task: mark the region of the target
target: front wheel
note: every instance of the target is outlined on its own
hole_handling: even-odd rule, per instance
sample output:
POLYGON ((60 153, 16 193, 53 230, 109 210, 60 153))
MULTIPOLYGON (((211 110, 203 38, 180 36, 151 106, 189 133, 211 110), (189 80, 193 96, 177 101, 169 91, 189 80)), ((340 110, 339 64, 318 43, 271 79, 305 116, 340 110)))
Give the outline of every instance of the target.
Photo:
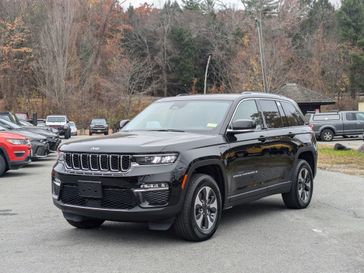
POLYGON ((203 174, 195 174, 192 178, 186 194, 185 201, 181 212, 174 223, 174 227, 177 234, 186 240, 193 241, 203 241, 209 239, 216 231, 221 217, 222 205, 222 200, 219 188, 215 180, 211 176, 203 174))
POLYGON ((310 165, 304 160, 299 160, 296 168, 290 192, 282 194, 283 200, 285 204, 288 208, 297 209, 301 209, 305 208, 309 205, 312 198, 313 190, 313 174, 310 165))
POLYGON ((6 173, 7 169, 7 167, 6 162, 3 156, 4 155, 0 155, 0 176, 4 175, 6 173))
POLYGON ((69 224, 77 228, 85 229, 89 229, 96 228, 100 226, 104 223, 104 220, 96 219, 89 219, 81 221, 75 221, 67 219, 66 219, 69 224))

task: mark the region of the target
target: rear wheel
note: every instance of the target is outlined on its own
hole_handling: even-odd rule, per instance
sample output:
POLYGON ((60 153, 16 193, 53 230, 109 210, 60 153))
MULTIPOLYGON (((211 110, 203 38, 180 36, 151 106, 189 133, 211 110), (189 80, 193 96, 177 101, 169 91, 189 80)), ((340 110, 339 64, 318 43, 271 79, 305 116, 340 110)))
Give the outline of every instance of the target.
POLYGON ((75 221, 67 219, 66 219, 69 224, 77 228, 85 229, 89 229, 96 228, 100 226, 104 223, 104 220, 96 219, 89 219, 81 221, 75 221))
POLYGON ((320 139, 324 141, 330 141, 334 138, 334 134, 333 130, 329 129, 325 129, 321 132, 320 137, 320 139))
POLYGON ((219 188, 215 180, 211 176, 203 174, 197 174, 193 176, 189 187, 188 187, 183 208, 180 214, 177 218, 174 224, 174 227, 177 234, 186 240, 193 241, 203 241, 209 239, 216 231, 221 217, 222 205, 222 200, 219 188))
POLYGON ((7 169, 7 165, 4 157, 2 156, 4 155, 0 155, 0 176, 1 176, 6 173, 7 169))
POLYGON ((285 204, 288 208, 297 209, 301 209, 305 208, 309 205, 312 198, 313 190, 313 174, 310 165, 304 160, 299 160, 296 168, 292 185, 290 192, 282 194, 283 200, 285 204))

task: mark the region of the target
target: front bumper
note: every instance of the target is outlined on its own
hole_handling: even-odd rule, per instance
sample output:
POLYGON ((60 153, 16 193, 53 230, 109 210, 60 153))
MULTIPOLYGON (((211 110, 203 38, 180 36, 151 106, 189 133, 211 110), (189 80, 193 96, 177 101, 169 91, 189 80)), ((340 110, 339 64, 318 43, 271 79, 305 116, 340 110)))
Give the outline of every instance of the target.
POLYGON ((143 167, 137 170, 133 170, 122 176, 108 176, 86 175, 67 173, 67 171, 61 163, 57 163, 52 174, 52 189, 53 201, 56 206, 62 210, 65 215, 67 214, 101 219, 114 221, 129 222, 145 222, 165 220, 179 214, 182 207, 184 196, 184 192, 181 187, 184 171, 175 171, 175 165, 152 167, 143 167), (97 198, 81 197, 79 183, 101 183, 102 191, 102 197, 97 198), (139 187, 143 184, 149 183, 168 183, 168 189, 144 190, 139 187))
POLYGON ((30 155, 29 157, 28 157, 24 160, 19 160, 9 161, 9 169, 12 170, 18 169, 30 163, 31 161, 30 155))
POLYGON ((32 147, 31 158, 33 159, 46 158, 49 153, 49 144, 46 142, 32 141, 31 143, 32 147))
POLYGON ((61 139, 60 138, 56 138, 49 141, 49 149, 52 153, 53 152, 57 151, 58 148, 61 143, 61 139))
POLYGON ((90 128, 89 131, 91 133, 96 133, 94 134, 101 133, 108 133, 108 128, 100 127, 92 127, 94 128, 90 128))

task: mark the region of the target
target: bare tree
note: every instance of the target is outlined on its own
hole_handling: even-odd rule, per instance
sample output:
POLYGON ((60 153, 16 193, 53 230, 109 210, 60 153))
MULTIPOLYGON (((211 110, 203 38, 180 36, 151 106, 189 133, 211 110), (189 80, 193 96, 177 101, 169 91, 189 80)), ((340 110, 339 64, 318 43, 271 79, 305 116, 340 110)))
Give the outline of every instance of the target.
POLYGON ((76 10, 78 6, 77 1, 69 0, 57 0, 51 1, 45 0, 41 2, 47 10, 45 23, 39 37, 40 49, 36 57, 37 62, 34 68, 36 77, 40 91, 48 98, 55 102, 58 109, 65 111, 67 106, 66 101, 74 90, 72 86, 67 84, 70 74, 72 76, 75 53, 75 43, 77 35, 77 26, 75 22, 76 10))

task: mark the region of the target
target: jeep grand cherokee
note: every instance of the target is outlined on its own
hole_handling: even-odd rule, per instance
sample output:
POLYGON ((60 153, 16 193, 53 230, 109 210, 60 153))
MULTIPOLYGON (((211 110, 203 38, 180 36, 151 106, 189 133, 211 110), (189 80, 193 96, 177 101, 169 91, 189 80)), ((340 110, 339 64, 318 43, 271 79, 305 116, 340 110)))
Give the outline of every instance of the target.
POLYGON ((305 125, 303 116, 296 103, 291 100, 281 96, 258 93, 241 93, 243 94, 182 96, 162 99, 152 104, 139 114, 118 133, 112 136, 68 143, 61 146, 58 159, 52 173, 52 191, 54 204, 61 209, 66 220, 73 226, 80 228, 94 228, 99 226, 106 220, 148 222, 151 229, 167 230, 173 225, 177 233, 184 239, 195 241, 202 241, 211 237, 219 225, 222 211, 244 202, 251 201, 273 194, 282 194, 284 202, 288 208, 302 209, 308 207, 312 196, 317 154, 315 137, 310 127, 305 125))

